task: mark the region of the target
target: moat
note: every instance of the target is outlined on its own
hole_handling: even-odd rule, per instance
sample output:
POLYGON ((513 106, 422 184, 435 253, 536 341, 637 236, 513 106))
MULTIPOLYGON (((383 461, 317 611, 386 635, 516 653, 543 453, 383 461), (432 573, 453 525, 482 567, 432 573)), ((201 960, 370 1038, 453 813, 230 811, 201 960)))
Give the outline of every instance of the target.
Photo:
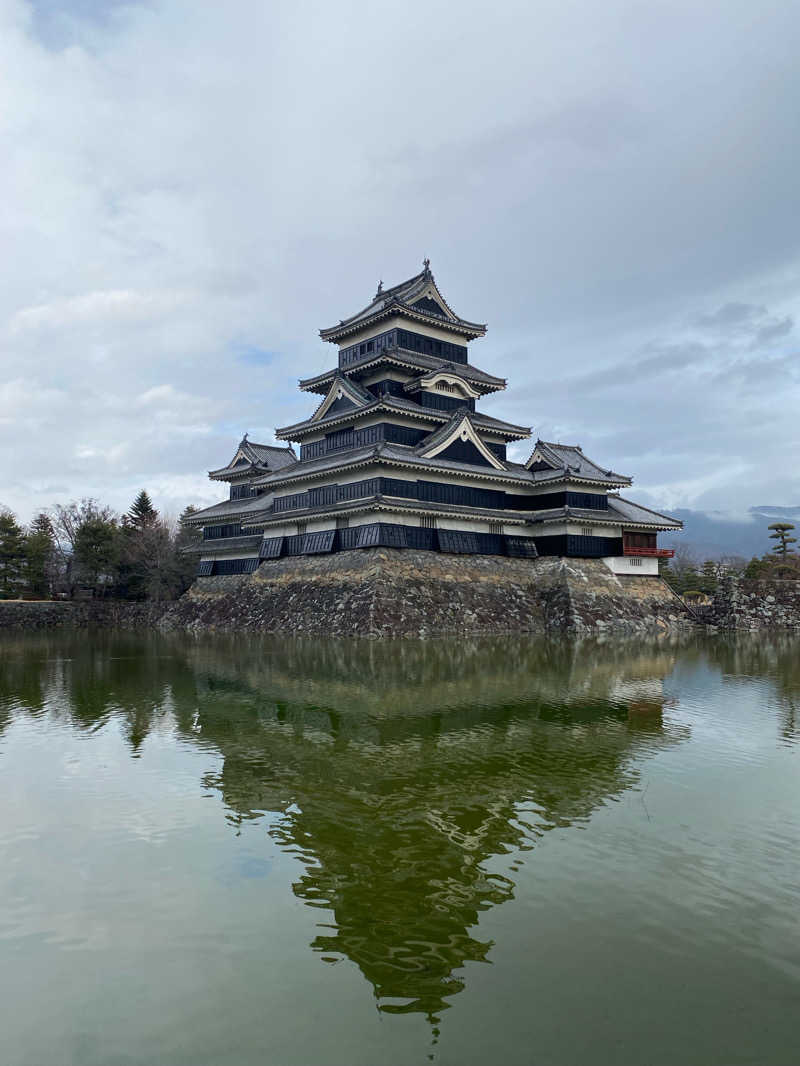
POLYGON ((65 630, 4 636, 0 650, 0 1006, 4 1063, 14 1066, 329 1064, 453 1064, 794 1063, 800 977, 800 636, 690 636, 657 642, 552 643, 528 637, 375 642, 217 636, 213 639, 65 630))

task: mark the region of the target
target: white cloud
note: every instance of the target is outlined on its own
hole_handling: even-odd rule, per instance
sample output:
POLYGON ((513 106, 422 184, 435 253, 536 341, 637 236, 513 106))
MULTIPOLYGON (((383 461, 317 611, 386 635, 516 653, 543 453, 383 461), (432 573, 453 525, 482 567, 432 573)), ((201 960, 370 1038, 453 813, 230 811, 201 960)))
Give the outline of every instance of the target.
POLYGON ((490 324, 489 338, 474 345, 473 361, 509 378, 510 391, 485 406, 550 436, 569 436, 661 497, 651 502, 742 508, 753 502, 796 503, 800 479, 785 458, 796 445, 799 218, 796 208, 797 6, 787 0, 753 10, 744 0, 648 6, 612 0, 600 12, 586 0, 541 5, 432 2, 418 9, 344 0, 278 6, 243 0, 232 7, 175 0, 152 4, 42 4, 0 0, 0 65, 5 73, 0 125, 0 230, 5 266, 0 296, 0 450, 3 499, 27 517, 63 485, 65 496, 97 495, 123 509, 145 484, 171 510, 217 495, 203 474, 227 459, 244 428, 263 436, 311 410, 295 381, 331 365, 333 354, 315 332, 365 303, 381 276, 387 285, 413 272, 426 253, 456 310, 490 324), (240 358, 249 349, 271 352, 269 361, 240 358))
POLYGON ((11 334, 28 329, 57 329, 75 325, 98 323, 112 324, 116 322, 122 325, 151 320, 167 316, 189 302, 191 296, 185 292, 140 292, 129 290, 112 290, 86 293, 71 298, 19 309, 11 318, 11 334))

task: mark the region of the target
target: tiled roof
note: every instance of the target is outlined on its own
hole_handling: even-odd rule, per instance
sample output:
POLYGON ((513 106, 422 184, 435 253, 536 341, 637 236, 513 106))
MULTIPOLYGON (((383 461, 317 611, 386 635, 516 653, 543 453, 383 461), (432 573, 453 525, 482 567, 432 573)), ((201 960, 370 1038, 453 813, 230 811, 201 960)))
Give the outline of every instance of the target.
POLYGON ((298 461, 296 453, 290 446, 276 446, 253 443, 247 441, 246 445, 254 455, 258 459, 273 469, 281 469, 298 461))
POLYGON ((185 520, 185 524, 194 526, 209 524, 214 520, 226 519, 231 520, 236 519, 240 516, 249 517, 256 513, 269 509, 272 504, 272 496, 266 494, 247 500, 227 500, 195 512, 185 520))
POLYGON ((665 527, 675 529, 683 529, 682 521, 644 507, 631 501, 615 495, 608 496, 609 508, 617 512, 624 520, 635 523, 652 522, 662 523, 665 527))
POLYGON ((206 540, 201 540, 183 550, 185 554, 217 555, 221 552, 255 550, 259 548, 262 538, 260 534, 246 534, 240 536, 224 538, 217 538, 206 540))
MULTIPOLYGON (((455 363, 438 357, 399 348, 385 349, 379 353, 341 370, 345 375, 349 376, 374 364, 395 361, 413 369, 421 369, 425 371, 442 371, 455 373, 474 383, 485 385, 494 390, 506 388, 507 380, 489 374, 470 364, 455 363)), ((338 370, 332 369, 319 375, 299 381, 299 388, 308 391, 326 391, 338 370)))
POLYGON ((439 470, 491 480, 498 479, 537 485, 556 485, 563 482, 580 481, 609 484, 605 477, 599 479, 567 472, 563 468, 532 471, 524 465, 508 460, 504 463, 505 472, 488 467, 447 460, 438 456, 431 459, 417 455, 413 447, 382 442, 378 444, 334 452, 316 459, 301 461, 294 468, 256 478, 254 485, 277 490, 290 481, 301 481, 340 470, 344 471, 373 462, 399 463, 417 468, 421 471, 439 470))
POLYGON ((661 529, 682 529, 682 522, 653 511, 635 503, 612 495, 608 497, 608 510, 599 510, 586 508, 566 507, 553 508, 531 513, 529 520, 532 524, 546 523, 568 519, 585 522, 592 525, 613 524, 626 524, 651 527, 661 529))
POLYGON ((397 511, 420 512, 432 512, 462 516, 478 515, 484 518, 495 520, 505 520, 511 523, 523 525, 527 516, 525 512, 447 504, 440 502, 414 500, 382 494, 375 494, 354 500, 340 501, 334 504, 324 504, 285 512, 271 513, 254 520, 247 525, 258 527, 305 520, 310 517, 329 514, 336 515, 363 511, 379 507, 397 511))
MULTIPOLYGON (((386 394, 376 397, 368 393, 371 402, 353 410, 338 411, 331 415, 314 421, 313 417, 298 423, 277 429, 277 436, 289 438, 294 434, 320 430, 339 422, 350 422, 356 417, 380 410, 395 411, 433 422, 444 421, 444 425, 449 425, 453 420, 453 416, 469 409, 465 406, 451 413, 432 408, 424 407, 407 398, 386 394)), ((519 438, 530 436, 530 428, 509 423, 478 412, 470 412, 470 416, 475 426, 488 430, 494 430, 503 435, 519 438)))
POLYGON ((255 484, 279 491, 283 485, 295 480, 302 480, 340 471, 346 472, 356 467, 382 462, 391 465, 399 463, 416 468, 421 472, 439 470, 491 480, 501 479, 530 484, 540 480, 522 465, 510 462, 505 463, 505 472, 486 466, 480 466, 436 458, 426 459, 416 454, 415 448, 383 442, 379 444, 329 454, 316 459, 300 462, 294 469, 258 478, 255 484))
POLYGON ((583 454, 581 447, 537 440, 534 451, 528 461, 529 464, 533 456, 538 452, 546 462, 551 463, 554 469, 563 469, 580 477, 627 485, 631 483, 631 479, 625 476, 603 468, 583 454))
POLYGON ((474 337, 485 335, 487 325, 470 322, 459 317, 453 312, 438 289, 426 260, 423 270, 418 274, 397 285, 384 290, 381 284, 372 301, 358 313, 340 321, 338 325, 320 330, 321 339, 334 341, 339 337, 358 328, 373 319, 393 313, 402 313, 443 326, 455 327, 461 332, 470 334, 474 337))
POLYGON ((254 470, 275 470, 282 469, 298 461, 296 454, 291 446, 275 446, 250 442, 245 436, 239 444, 231 461, 224 467, 209 472, 209 477, 213 479, 229 479, 231 475, 248 474, 254 470), (239 455, 243 456, 248 462, 235 462, 239 455))

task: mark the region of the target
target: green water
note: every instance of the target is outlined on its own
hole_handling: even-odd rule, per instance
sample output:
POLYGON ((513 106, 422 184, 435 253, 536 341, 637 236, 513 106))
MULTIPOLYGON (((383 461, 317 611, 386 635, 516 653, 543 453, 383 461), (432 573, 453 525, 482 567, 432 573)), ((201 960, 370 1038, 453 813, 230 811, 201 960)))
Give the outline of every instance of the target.
POLYGON ((408 643, 167 639, 79 634, 3 638, 0 648, 0 1057, 1 1066, 273 1064, 654 1064, 793 1064, 800 1060, 800 748, 800 641, 716 640, 683 645, 549 645, 515 640, 408 643))

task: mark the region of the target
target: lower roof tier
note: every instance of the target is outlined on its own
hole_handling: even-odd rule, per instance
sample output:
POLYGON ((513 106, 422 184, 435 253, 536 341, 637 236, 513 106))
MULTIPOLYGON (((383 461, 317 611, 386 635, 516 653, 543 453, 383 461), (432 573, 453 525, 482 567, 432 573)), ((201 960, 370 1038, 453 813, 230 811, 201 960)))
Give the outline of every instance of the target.
POLYGON ((285 470, 256 479, 252 484, 262 490, 284 492, 286 486, 295 485, 350 473, 373 464, 417 472, 421 477, 433 474, 520 486, 534 486, 564 483, 584 484, 602 489, 615 489, 630 485, 630 479, 613 473, 604 474, 600 471, 566 468, 531 469, 523 464, 505 460, 499 469, 488 465, 447 459, 440 454, 430 457, 422 456, 416 447, 380 440, 376 442, 328 452, 314 459, 304 460, 285 470))

